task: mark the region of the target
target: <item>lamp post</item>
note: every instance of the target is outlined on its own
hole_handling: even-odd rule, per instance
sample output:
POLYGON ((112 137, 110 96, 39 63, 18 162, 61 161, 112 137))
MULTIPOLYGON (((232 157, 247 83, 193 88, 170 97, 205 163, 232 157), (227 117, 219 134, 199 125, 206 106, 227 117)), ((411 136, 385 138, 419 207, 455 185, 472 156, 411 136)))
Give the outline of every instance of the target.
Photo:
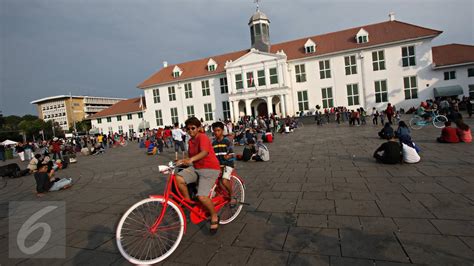
POLYGON ((70 92, 70 99, 71 113, 71 117, 73 122, 74 132, 77 135, 76 123, 74 117, 73 103, 72 92, 70 92))

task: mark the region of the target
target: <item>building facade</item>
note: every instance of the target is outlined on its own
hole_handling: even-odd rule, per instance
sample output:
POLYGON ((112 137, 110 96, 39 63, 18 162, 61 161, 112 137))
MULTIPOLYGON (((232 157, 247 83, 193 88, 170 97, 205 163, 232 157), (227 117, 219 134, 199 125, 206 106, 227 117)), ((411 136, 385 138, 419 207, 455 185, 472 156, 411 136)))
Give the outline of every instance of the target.
MULTIPOLYGON (((360 107, 384 109, 389 102, 399 108, 408 108, 419 105, 421 101, 434 97, 435 89, 448 92, 437 79, 440 74, 433 63, 432 40, 443 32, 397 21, 392 13, 388 21, 276 44, 270 44, 270 21, 266 15, 258 10, 249 20, 251 48, 249 49, 173 65, 164 64, 163 68, 141 83, 138 88, 143 89, 148 105, 145 119, 150 122, 151 127, 159 127, 172 124, 176 122, 182 123, 190 116, 201 118, 208 123, 221 119, 230 119, 234 121, 245 115, 258 116, 267 116, 271 114, 282 116, 314 112, 317 105, 326 108, 345 106, 352 110, 360 107)), ((469 95, 468 84, 474 83, 470 77, 456 82, 462 89, 461 95, 469 95)))
POLYGON ((146 105, 143 97, 139 97, 121 101, 104 110, 93 115, 86 119, 91 119, 92 128, 91 132, 96 133, 113 134, 117 133, 132 136, 134 132, 139 132, 146 128, 150 127, 144 120, 144 114, 146 111, 146 105))
POLYGON ((116 98, 99 97, 85 96, 60 95, 40 99, 30 102, 37 105, 38 117, 46 122, 51 120, 58 123, 63 130, 67 131, 76 122, 82 121, 85 118, 109 107, 124 99, 116 98))

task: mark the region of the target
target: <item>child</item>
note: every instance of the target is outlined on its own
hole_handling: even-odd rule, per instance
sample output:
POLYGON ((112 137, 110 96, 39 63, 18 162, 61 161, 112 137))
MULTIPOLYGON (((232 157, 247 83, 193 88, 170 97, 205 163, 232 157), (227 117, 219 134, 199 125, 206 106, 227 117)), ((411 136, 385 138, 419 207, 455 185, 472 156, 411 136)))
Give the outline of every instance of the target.
POLYGON ((232 191, 230 183, 231 175, 234 167, 234 163, 233 158, 234 158, 234 154, 231 143, 228 139, 224 137, 224 124, 221 122, 216 122, 212 124, 212 128, 215 138, 212 144, 214 151, 219 161, 222 171, 222 182, 230 196, 232 191))

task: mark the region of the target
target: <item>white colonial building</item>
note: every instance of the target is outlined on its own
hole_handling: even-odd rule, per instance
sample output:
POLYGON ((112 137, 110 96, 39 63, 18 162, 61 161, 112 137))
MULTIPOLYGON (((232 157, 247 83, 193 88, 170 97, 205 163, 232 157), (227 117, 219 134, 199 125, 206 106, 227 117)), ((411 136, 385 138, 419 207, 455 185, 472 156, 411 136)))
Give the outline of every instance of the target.
POLYGON ((144 113, 146 109, 145 101, 143 97, 139 97, 120 101, 108 108, 89 117, 92 126, 91 133, 97 133, 112 134, 116 133, 121 134, 127 134, 128 136, 132 136, 134 132, 139 132, 144 129, 150 127, 144 120, 144 113))
MULTIPOLYGON (((183 123, 189 116, 195 116, 209 122, 224 119, 238 120, 240 116, 249 115, 253 116, 275 114, 281 116, 292 115, 314 111, 316 105, 326 108, 345 106, 351 109, 362 107, 369 109, 373 107, 384 109, 389 102, 401 109, 419 105, 421 101, 434 97, 435 88, 444 96, 454 92, 452 88, 445 88, 451 84, 440 82, 439 66, 434 65, 431 41, 443 32, 398 21, 390 13, 388 21, 276 44, 270 44, 269 31, 270 21, 266 15, 257 10, 248 23, 251 37, 251 48, 244 50, 177 64, 169 65, 165 62, 163 68, 141 83, 138 87, 143 90, 148 104, 144 119, 149 121, 152 128, 170 125, 175 122, 183 123)), ((473 77, 458 79, 455 84, 461 86, 462 91, 455 93, 469 95, 468 84, 474 84, 473 77)), ((474 59, 464 56, 463 67, 472 68, 474 64, 474 59)))

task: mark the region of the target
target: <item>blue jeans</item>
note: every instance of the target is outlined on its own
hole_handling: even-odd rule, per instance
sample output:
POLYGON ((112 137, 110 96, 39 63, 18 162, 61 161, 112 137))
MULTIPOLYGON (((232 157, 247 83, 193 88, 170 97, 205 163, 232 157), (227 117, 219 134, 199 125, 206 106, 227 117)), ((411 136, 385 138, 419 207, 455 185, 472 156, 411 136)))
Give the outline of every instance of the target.
POLYGON ((5 152, 0 152, 0 160, 5 161, 6 160, 5 156, 5 152))

